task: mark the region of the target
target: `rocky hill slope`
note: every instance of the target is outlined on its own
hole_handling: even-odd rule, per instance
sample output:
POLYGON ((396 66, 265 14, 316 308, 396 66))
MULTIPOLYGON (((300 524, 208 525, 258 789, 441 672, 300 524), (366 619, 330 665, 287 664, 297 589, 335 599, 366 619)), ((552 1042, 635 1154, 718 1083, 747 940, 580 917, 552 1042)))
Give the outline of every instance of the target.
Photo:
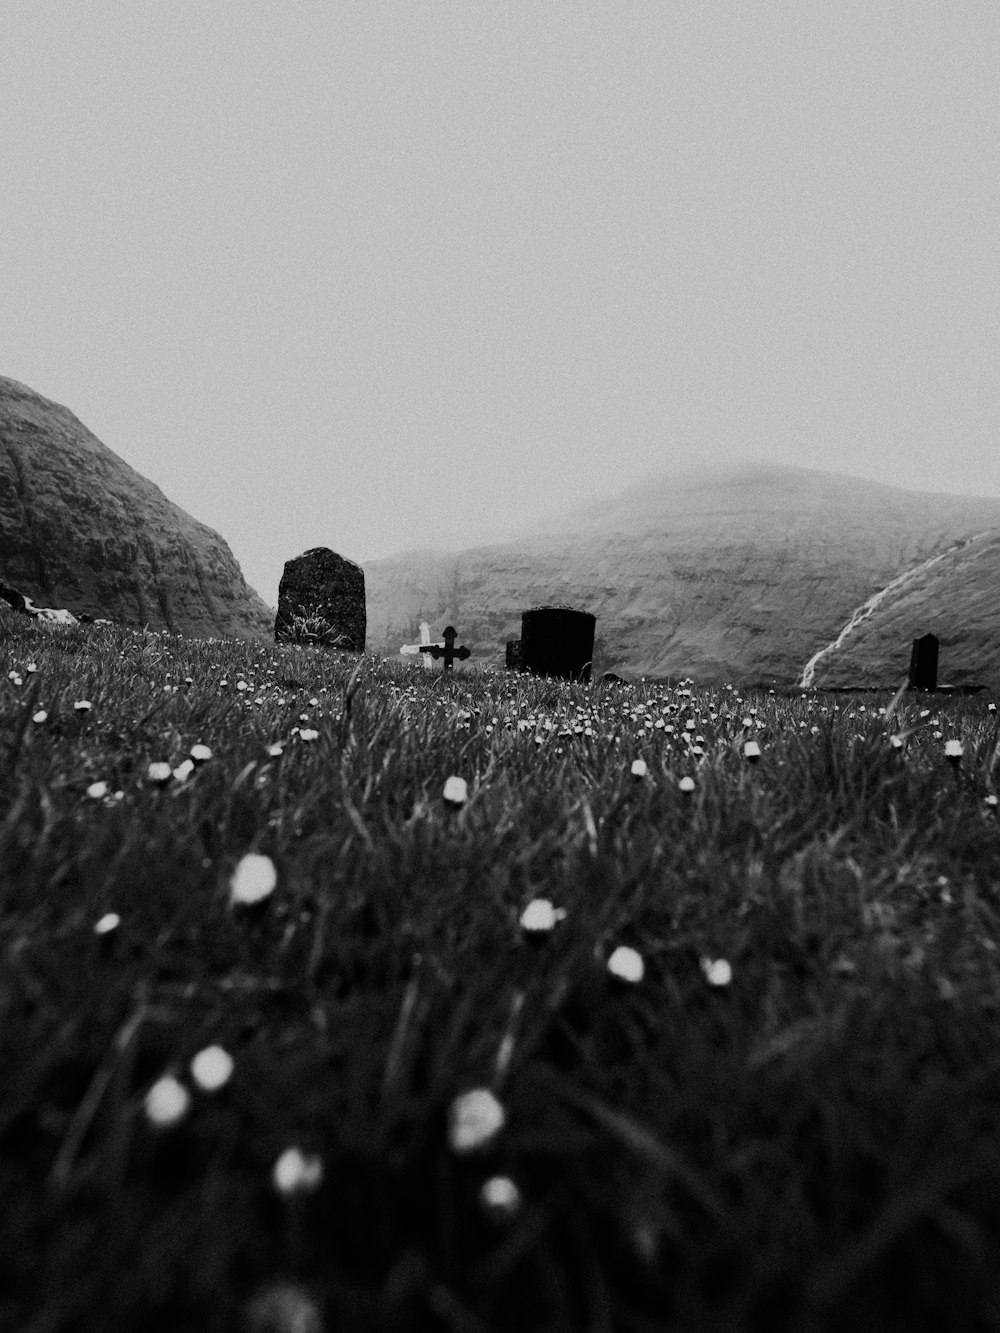
POLYGON ((814 683, 820 686, 878 685, 899 681, 907 676, 912 637, 931 632, 939 638, 939 683, 956 685, 985 684, 1000 692, 1000 535, 994 532, 945 552, 939 559, 907 573, 879 599, 874 609, 845 634, 839 645, 823 653, 815 664, 814 683))
POLYGON ((13 380, 0 378, 0 578, 42 605, 61 607, 131 625, 167 629, 195 636, 270 637, 274 617, 258 594, 245 583, 238 564, 222 537, 171 503, 154 484, 135 471, 85 428, 72 413, 13 380))
MULTIPOLYGON (((785 466, 763 466, 689 475, 669 482, 647 483, 555 521, 548 533, 450 555, 423 550, 365 564, 370 648, 391 654, 415 639, 420 618, 429 620, 435 633, 452 622, 479 659, 502 663, 504 641, 519 636, 521 610, 540 603, 565 603, 597 614, 596 669, 659 676, 690 675, 700 680, 797 683, 811 655, 834 638, 856 608, 903 572, 979 533, 1000 534, 1000 501, 910 492, 848 477, 785 466)), ((976 625, 968 627, 964 670, 982 674, 998 641, 1000 607, 976 604, 976 625)), ((913 604, 885 632, 900 635, 906 662, 912 637, 927 630, 923 609, 913 604)))

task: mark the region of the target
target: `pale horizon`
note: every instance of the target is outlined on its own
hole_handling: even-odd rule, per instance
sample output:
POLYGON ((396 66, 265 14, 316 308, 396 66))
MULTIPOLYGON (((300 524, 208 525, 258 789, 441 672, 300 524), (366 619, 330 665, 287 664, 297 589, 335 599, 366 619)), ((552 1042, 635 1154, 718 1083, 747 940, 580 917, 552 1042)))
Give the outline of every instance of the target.
POLYGON ((249 583, 273 606, 284 560, 324 544, 361 563, 414 547, 456 549, 505 539, 552 514, 690 464, 787 463, 918 491, 1000 497, 1000 255, 994 242, 1000 198, 1000 11, 980 3, 894 5, 858 0, 808 9, 784 0, 750 13, 718 0, 586 5, 387 3, 377 8, 181 0, 172 7, 15 0, 0 54, 0 237, 0 372, 68 408, 111 449, 229 543, 249 583))

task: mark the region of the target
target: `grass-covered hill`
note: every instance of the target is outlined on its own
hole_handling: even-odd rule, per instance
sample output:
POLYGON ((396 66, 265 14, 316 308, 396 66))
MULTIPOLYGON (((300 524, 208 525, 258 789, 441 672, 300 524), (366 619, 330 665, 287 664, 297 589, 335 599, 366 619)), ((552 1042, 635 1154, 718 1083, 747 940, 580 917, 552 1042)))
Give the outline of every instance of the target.
POLYGON ((53 632, 0 611, 0 1327, 45 1333, 502 1330, 990 1330, 1000 1325, 1000 834, 995 793, 1000 726, 986 699, 788 697, 721 687, 585 687, 459 669, 450 677, 375 659, 98 627, 53 632))
POLYGON ((991 534, 944 554, 941 559, 905 581, 878 604, 874 611, 849 634, 838 649, 825 656, 817 667, 815 682, 817 686, 876 685, 907 676, 911 639, 922 633, 935 633, 940 640, 939 681, 959 685, 984 683, 1000 691, 1000 534, 991 534))
MULTIPOLYGON (((521 612, 534 604, 566 603, 597 615, 597 667, 628 675, 691 675, 701 680, 795 684, 812 654, 835 638, 854 610, 898 575, 977 533, 1000 535, 1000 501, 905 491, 854 478, 786 466, 760 465, 647 482, 597 505, 555 517, 547 533, 450 555, 425 550, 365 564, 370 648, 388 653, 413 640, 421 617, 429 620, 436 634, 451 622, 481 659, 502 664, 505 641, 519 636, 521 612)), ((969 608, 977 617, 962 623, 955 653, 976 679, 998 679, 991 645, 1000 641, 1000 614, 995 603, 969 608)), ((906 647, 923 630, 904 617, 897 629, 906 647)), ((885 654, 870 661, 852 660, 868 677, 877 676, 885 654)))

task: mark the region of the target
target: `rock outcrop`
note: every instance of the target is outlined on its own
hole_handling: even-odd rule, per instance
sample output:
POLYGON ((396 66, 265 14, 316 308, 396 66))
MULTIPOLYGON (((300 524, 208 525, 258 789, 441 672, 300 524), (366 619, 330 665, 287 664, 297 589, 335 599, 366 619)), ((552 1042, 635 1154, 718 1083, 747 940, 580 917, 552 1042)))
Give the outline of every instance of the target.
POLYGON ((0 578, 36 603, 67 608, 74 613, 203 637, 269 638, 273 613, 245 581, 230 548, 216 532, 188 515, 102 443, 67 410, 14 381, 0 377, 0 578))
MULTIPOLYGON (((78 625, 81 621, 65 608, 48 608, 36 607, 32 600, 0 580, 0 599, 15 611, 28 618, 50 625, 57 625, 67 627, 78 625)), ((93 623, 94 617, 84 616, 85 620, 93 623)))

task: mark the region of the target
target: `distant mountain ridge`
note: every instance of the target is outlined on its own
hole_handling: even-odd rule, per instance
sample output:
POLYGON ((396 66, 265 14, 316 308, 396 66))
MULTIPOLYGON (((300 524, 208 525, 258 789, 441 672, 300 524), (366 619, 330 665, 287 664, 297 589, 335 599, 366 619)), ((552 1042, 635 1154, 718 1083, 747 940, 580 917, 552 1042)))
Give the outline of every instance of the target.
POLYGON ((123 624, 171 630, 199 637, 270 637, 274 617, 257 593, 247 585, 231 550, 219 535, 168 500, 159 489, 105 446, 69 411, 14 380, 0 377, 0 578, 40 604, 112 619, 123 624))
MULTIPOLYGON (((899 575, 960 542, 993 533, 1000 542, 1000 500, 911 492, 850 477, 783 465, 760 465, 644 482, 598 504, 574 509, 535 536, 450 554, 423 550, 365 564, 370 648, 391 654, 413 638, 421 617, 436 631, 453 622, 480 659, 502 662, 504 641, 519 636, 521 611, 533 605, 559 602, 590 610, 598 617, 595 667, 635 675, 690 675, 699 680, 798 683, 811 656, 834 639, 856 609, 899 575)), ((973 622, 949 626, 942 640, 942 679, 952 657, 960 673, 1000 682, 1000 606, 985 593, 956 598, 951 583, 975 570, 977 583, 990 565, 986 555, 982 564, 944 560, 930 573, 921 599, 911 591, 900 609, 890 597, 866 627, 872 659, 857 660, 863 640, 845 644, 856 655, 841 666, 835 653, 825 658, 815 684, 839 683, 842 673, 861 672, 867 684, 883 668, 892 682, 901 651, 906 666, 911 638, 945 623, 947 607, 968 606, 973 622)))

